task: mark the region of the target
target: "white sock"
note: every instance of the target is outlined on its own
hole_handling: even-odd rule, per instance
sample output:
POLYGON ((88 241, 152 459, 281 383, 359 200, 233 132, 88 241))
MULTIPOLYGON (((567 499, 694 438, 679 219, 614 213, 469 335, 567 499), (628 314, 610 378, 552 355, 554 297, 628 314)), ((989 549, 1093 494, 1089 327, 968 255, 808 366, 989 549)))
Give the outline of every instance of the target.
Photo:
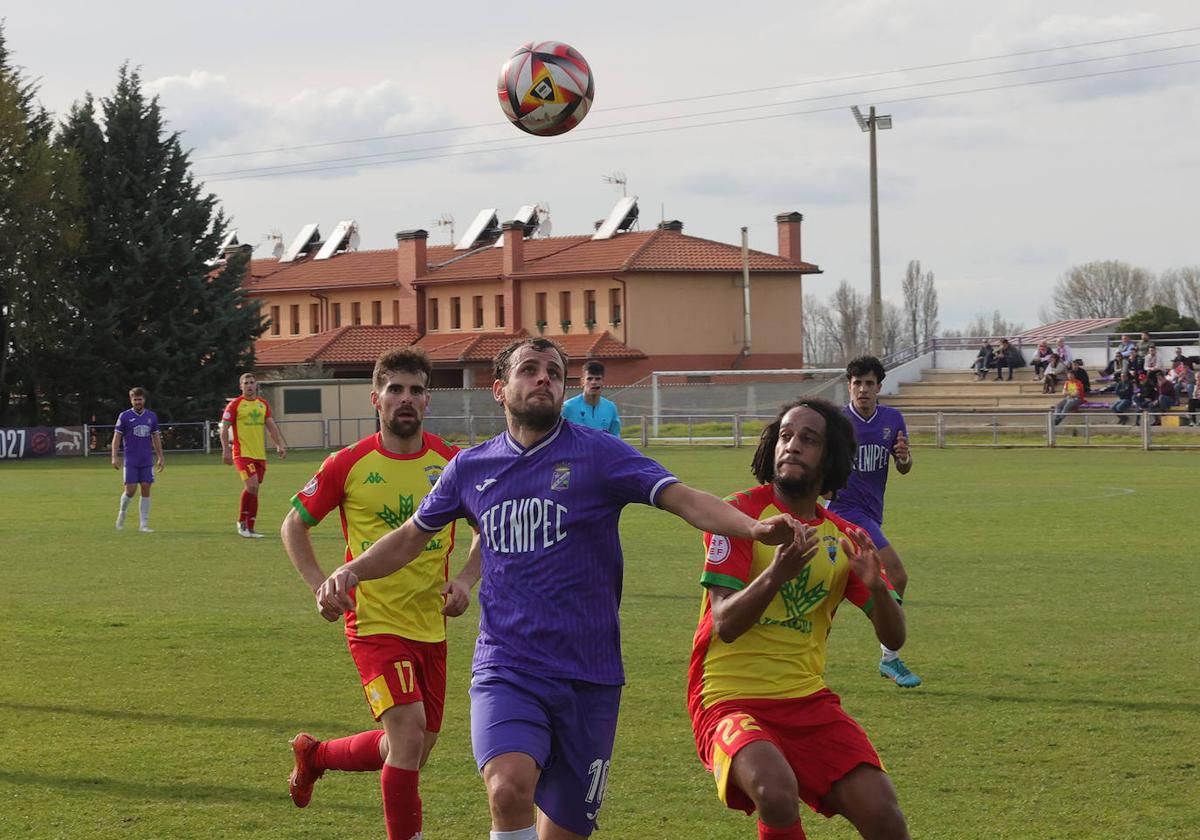
POLYGON ((144 527, 148 525, 151 503, 150 497, 142 497, 140 503, 140 524, 144 527))
POLYGON ((119 511, 123 514, 125 513, 133 497, 129 496, 122 492, 120 498, 120 502, 119 511))
POLYGON ((881 643, 880 647, 883 661, 892 661, 898 658, 898 652, 890 649, 881 643))
POLYGON ((498 831, 490 831, 490 840, 538 840, 536 824, 528 827, 528 828, 502 832, 498 831))

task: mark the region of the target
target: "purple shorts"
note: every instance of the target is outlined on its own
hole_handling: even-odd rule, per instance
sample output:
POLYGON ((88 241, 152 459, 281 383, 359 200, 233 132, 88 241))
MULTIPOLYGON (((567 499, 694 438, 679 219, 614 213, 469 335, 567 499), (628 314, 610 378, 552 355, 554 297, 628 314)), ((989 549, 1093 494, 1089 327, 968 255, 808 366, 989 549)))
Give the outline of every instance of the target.
POLYGON ((882 531, 881 524, 875 521, 862 512, 853 509, 839 510, 832 504, 829 509, 834 513, 851 523, 864 529, 869 535, 876 548, 881 549, 888 547, 890 543, 882 531))
POLYGON ((535 804, 547 817, 568 830, 586 837, 593 832, 606 789, 619 709, 621 687, 574 680, 549 678, 505 667, 487 667, 474 672, 470 689, 472 743, 476 764, 481 770, 490 760, 505 753, 518 752, 532 756, 542 770, 534 793, 535 804))
POLYGON ((126 464, 124 467, 124 483, 127 485, 144 483, 149 484, 154 482, 153 465, 141 466, 133 466, 126 464))

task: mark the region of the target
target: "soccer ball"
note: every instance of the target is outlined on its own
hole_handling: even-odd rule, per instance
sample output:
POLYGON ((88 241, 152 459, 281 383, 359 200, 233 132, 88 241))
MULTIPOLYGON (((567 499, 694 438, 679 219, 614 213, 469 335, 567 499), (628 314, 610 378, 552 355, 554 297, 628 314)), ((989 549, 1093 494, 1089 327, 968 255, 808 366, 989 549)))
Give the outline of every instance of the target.
POLYGON ((522 130, 538 136, 554 136, 570 130, 581 122, 591 107, 594 94, 594 81, 589 65, 580 53, 567 44, 552 41, 528 42, 517 50, 502 66, 498 82, 498 97, 504 113, 513 124, 522 130))

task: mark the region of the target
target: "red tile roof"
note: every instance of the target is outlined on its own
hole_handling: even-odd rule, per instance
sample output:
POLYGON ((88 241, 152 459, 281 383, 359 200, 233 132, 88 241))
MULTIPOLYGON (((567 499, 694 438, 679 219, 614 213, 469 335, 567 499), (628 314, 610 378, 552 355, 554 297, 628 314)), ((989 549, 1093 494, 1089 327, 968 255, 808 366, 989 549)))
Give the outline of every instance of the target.
POLYGON ((394 347, 414 345, 419 335, 415 329, 407 326, 360 325, 346 326, 305 338, 288 341, 269 339, 256 342, 256 367, 262 368, 318 362, 332 364, 359 364, 372 363, 384 351, 394 347))
MULTIPOLYGON (((514 340, 529 335, 525 330, 515 334, 509 333, 428 334, 415 343, 426 350, 435 362, 491 362, 496 354, 514 340)), ((554 336, 550 339, 560 345, 571 360, 598 358, 617 359, 635 359, 646 358, 644 353, 621 342, 605 330, 598 334, 589 334, 554 336)))
MULTIPOLYGON (((726 272, 741 270, 741 246, 694 237, 679 232, 659 230, 623 233, 606 240, 592 240, 589 235, 524 240, 524 268, 518 276, 528 277, 647 271, 726 272)), ((397 249, 340 253, 325 261, 306 258, 282 264, 273 258, 252 260, 244 287, 251 292, 322 289, 344 286, 388 286, 398 282, 399 266, 397 249)), ((428 273, 417 282, 425 286, 442 282, 498 279, 502 276, 503 248, 487 247, 461 253, 448 246, 430 246, 427 251, 428 273)), ((753 250, 749 252, 750 267, 755 272, 819 273, 820 269, 812 263, 794 263, 777 255, 753 250)))

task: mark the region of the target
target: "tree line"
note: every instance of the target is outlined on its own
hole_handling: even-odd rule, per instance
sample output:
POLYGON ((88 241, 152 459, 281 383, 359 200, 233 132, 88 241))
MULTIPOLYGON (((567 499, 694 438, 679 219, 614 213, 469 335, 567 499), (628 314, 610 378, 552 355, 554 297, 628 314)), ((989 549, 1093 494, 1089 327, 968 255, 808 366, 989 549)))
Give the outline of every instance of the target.
MULTIPOLYGON (((1041 308, 1038 316, 1044 323, 1059 320, 1122 317, 1113 331, 1160 332, 1200 330, 1200 265, 1174 269, 1158 274, 1114 259, 1071 266, 1053 285, 1050 302, 1041 308)), ((883 351, 885 355, 939 337, 1005 337, 1025 331, 1025 325, 1005 319, 999 310, 975 315, 964 328, 941 330, 934 273, 922 270, 920 260, 911 260, 901 283, 902 302, 898 305, 891 300, 883 300, 883 351)), ((869 298, 844 280, 823 300, 813 294, 804 295, 804 354, 806 367, 838 367, 869 349, 869 298)))
POLYGON ((151 393, 151 405, 164 420, 214 416, 242 371, 253 366, 253 342, 265 329, 258 303, 245 295, 240 286, 247 257, 239 254, 215 264, 228 223, 216 200, 195 181, 178 133, 169 131, 156 98, 146 99, 137 70, 121 66, 113 94, 98 101, 88 92, 59 123, 37 102, 37 86, 14 65, 0 24, 0 425, 108 423, 128 404, 127 390, 140 385, 151 393))

